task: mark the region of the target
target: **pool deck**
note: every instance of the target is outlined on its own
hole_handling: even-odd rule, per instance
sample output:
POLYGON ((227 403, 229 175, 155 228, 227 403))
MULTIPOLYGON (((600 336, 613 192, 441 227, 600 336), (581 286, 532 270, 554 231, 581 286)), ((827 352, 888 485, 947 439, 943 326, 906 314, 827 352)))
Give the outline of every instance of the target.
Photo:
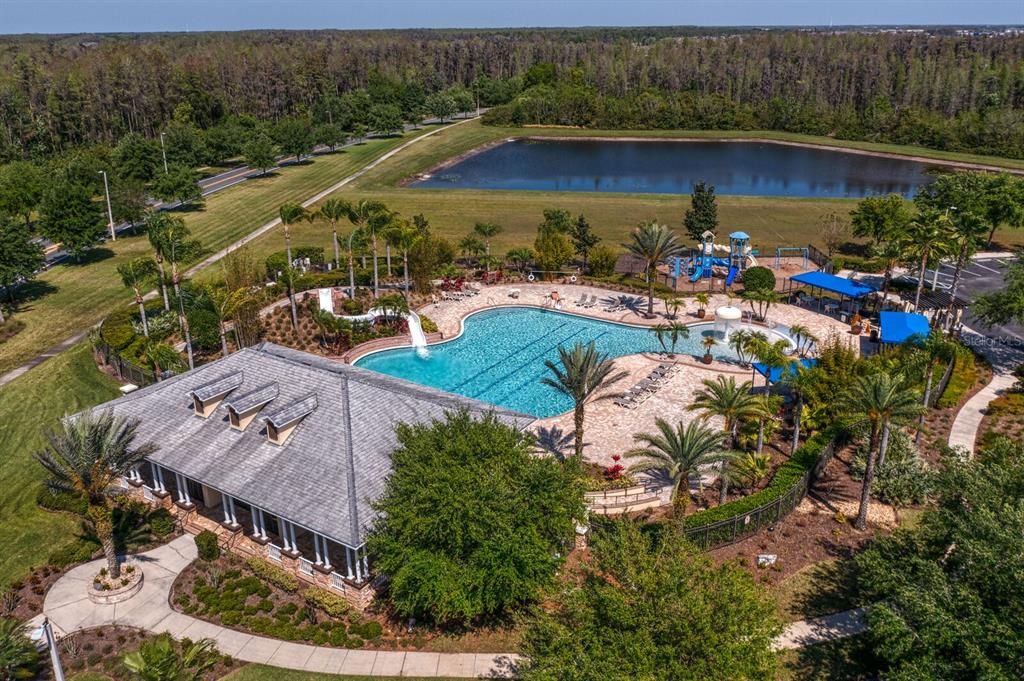
MULTIPOLYGON (((640 432, 654 432, 656 418, 686 423, 700 417, 698 413, 687 409, 705 379, 713 379, 718 375, 733 375, 739 383, 751 379, 751 370, 714 360, 709 366, 689 355, 676 355, 675 360, 682 368, 656 394, 634 409, 625 409, 606 399, 596 399, 587 404, 585 428, 585 457, 591 462, 605 466, 612 465, 612 455, 623 453, 634 446, 633 434, 640 432)), ((623 297, 642 297, 585 285, 520 284, 487 286, 478 295, 460 300, 445 300, 421 307, 418 311, 434 320, 445 340, 461 333, 463 320, 472 313, 503 306, 527 306, 553 309, 551 293, 557 291, 562 302, 561 311, 602 320, 651 327, 667 322, 663 301, 655 300, 655 318, 648 320, 640 314, 646 310, 646 296, 636 308, 611 314, 604 309, 610 302, 623 297), (598 296, 599 304, 590 308, 577 308, 573 303, 585 294, 598 296), (515 288, 519 291, 518 299, 511 296, 515 288)), ((849 335, 847 325, 817 312, 786 304, 773 305, 768 314, 768 324, 804 325, 822 340, 834 334, 849 341, 857 349, 855 337, 849 335)), ((569 413, 537 420, 530 426, 547 449, 567 454, 572 452, 573 416, 569 413)), ((604 393, 609 396, 621 392, 641 379, 665 359, 654 354, 637 354, 614 359, 616 367, 629 372, 627 377, 604 393)), ((689 325, 713 320, 713 314, 702 320, 696 316, 697 305, 692 297, 682 299, 678 320, 689 325)), ((730 302, 725 294, 712 294, 709 312, 730 302)), ((733 299, 733 305, 748 307, 741 301, 733 299)), ((755 385, 760 385, 762 380, 759 376, 755 385)), ((712 418, 711 424, 721 425, 712 418)))

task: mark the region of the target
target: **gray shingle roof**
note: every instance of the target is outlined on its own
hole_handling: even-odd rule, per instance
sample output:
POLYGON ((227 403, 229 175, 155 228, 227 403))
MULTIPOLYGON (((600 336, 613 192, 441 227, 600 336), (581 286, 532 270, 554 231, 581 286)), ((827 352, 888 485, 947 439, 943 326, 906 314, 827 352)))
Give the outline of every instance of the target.
POLYGON ((318 404, 316 393, 311 393, 303 397, 282 406, 264 417, 265 421, 271 424, 274 428, 281 429, 300 418, 307 416, 317 408, 318 404))
POLYGON ((224 395, 238 388, 243 383, 244 377, 242 371, 237 371, 225 374, 213 380, 191 389, 188 393, 201 401, 205 401, 215 397, 224 395))
POLYGON ((230 407, 238 414, 244 413, 256 407, 265 405, 278 396, 278 387, 277 383, 268 383, 245 393, 232 397, 225 401, 225 407, 230 407))
POLYGON ((533 417, 356 367, 264 342, 95 408, 112 410, 116 415, 140 418, 136 443, 154 441, 160 448, 149 458, 159 464, 349 546, 360 546, 375 515, 370 504, 382 493, 391 468, 390 453, 397 447, 394 425, 442 418, 445 412, 465 408, 478 415, 493 411, 505 423, 524 427, 533 417), (270 444, 261 426, 238 431, 228 426, 226 402, 207 419, 194 418, 188 393, 236 373, 244 378, 234 403, 275 383, 279 391, 265 408, 269 414, 294 408, 312 394, 318 407, 307 415, 283 445, 270 444))

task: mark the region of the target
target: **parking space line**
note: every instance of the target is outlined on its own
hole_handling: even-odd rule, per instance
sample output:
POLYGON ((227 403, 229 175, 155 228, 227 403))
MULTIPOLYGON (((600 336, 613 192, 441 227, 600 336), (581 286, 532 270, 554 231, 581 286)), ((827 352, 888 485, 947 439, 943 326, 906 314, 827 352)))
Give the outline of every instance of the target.
POLYGON ((977 261, 973 261, 972 265, 982 269, 996 274, 1000 274, 999 270, 994 269, 986 266, 977 261))

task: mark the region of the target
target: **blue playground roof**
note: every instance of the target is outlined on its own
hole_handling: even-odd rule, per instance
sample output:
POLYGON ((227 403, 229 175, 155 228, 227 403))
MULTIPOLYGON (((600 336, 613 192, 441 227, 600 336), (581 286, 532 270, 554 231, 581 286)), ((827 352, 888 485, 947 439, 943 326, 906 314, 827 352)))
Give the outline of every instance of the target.
POLYGON ((751 238, 744 232, 740 231, 736 231, 728 235, 730 239, 739 239, 748 240, 751 238))
POLYGON ((880 336, 880 342, 890 344, 899 344, 914 336, 927 336, 930 330, 927 318, 922 314, 903 312, 882 311, 879 316, 881 329, 880 336))
MULTIPOLYGON (((796 371, 794 367, 795 363, 791 362, 786 364, 785 368, 775 367, 770 367, 766 363, 756 362, 752 364, 753 369, 766 378, 769 383, 776 383, 785 376, 788 377, 794 375, 796 371)), ((810 368, 817 365, 817 359, 799 359, 800 365, 806 368, 810 368)))
POLYGON ((876 287, 854 280, 844 278, 822 272, 817 271, 800 274, 790 277, 790 280, 853 298, 858 298, 878 290, 876 287))

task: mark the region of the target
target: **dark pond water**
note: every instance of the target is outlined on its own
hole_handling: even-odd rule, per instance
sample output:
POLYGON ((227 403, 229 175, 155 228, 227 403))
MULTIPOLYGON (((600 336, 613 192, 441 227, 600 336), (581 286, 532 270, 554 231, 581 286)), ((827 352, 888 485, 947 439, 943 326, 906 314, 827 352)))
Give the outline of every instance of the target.
POLYGON ((487 149, 436 172, 433 176, 413 182, 414 187, 607 192, 690 193, 695 182, 704 181, 715 186, 717 194, 840 198, 895 193, 910 197, 927 181, 927 165, 913 161, 778 144, 745 142, 721 142, 516 140, 487 149))

